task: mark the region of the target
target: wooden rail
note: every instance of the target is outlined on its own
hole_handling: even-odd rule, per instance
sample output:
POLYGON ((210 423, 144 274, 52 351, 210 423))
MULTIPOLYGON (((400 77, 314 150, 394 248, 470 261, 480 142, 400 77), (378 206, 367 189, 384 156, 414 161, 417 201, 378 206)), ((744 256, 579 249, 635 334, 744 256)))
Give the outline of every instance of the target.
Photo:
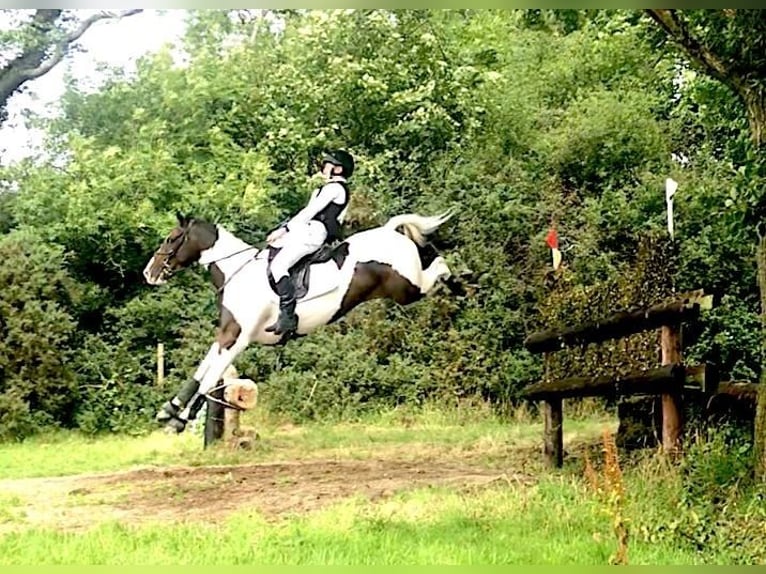
POLYGON ((685 389, 697 390, 708 393, 714 391, 714 384, 717 377, 717 368, 711 364, 705 364, 688 367, 681 364, 674 363, 655 368, 637 372, 618 378, 608 375, 596 377, 574 377, 536 383, 528 386, 521 393, 523 397, 532 400, 547 400, 553 398, 565 398, 595 396, 614 397, 621 396, 661 394, 665 391, 681 392, 685 389))
POLYGON ((679 295, 676 299, 645 308, 615 313, 603 320, 574 327, 538 331, 526 338, 524 345, 531 353, 546 353, 559 351, 567 347, 601 342, 655 329, 659 331, 660 366, 624 376, 574 377, 531 384, 521 394, 529 400, 543 401, 544 437, 544 453, 549 464, 559 467, 563 464, 563 398, 590 396, 660 395, 662 403, 662 443, 664 452, 671 454, 678 452, 683 425, 682 392, 689 390, 712 394, 716 392, 718 385, 718 371, 713 364, 690 366, 683 365, 681 333, 682 323, 698 319, 702 310, 712 308, 715 298, 699 290, 679 295))
POLYGON ((651 306, 647 308, 616 313, 602 320, 569 328, 545 330, 533 333, 525 339, 524 345, 527 350, 533 353, 555 352, 565 347, 599 343, 612 339, 617 339, 641 332, 659 328, 665 325, 677 324, 698 319, 701 310, 712 308, 714 301, 713 295, 705 295, 703 291, 699 290, 681 296, 675 300, 651 306))

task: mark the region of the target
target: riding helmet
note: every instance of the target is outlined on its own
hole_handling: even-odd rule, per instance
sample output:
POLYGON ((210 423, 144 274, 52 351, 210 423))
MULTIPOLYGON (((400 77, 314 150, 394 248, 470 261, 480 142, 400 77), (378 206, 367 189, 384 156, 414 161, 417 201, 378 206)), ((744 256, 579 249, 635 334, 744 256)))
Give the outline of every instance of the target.
POLYGON ((322 159, 322 163, 330 163, 334 165, 341 166, 343 169, 343 176, 348 179, 352 174, 354 170, 355 164, 354 160, 351 154, 345 150, 341 149, 337 149, 335 150, 330 150, 325 153, 322 159))

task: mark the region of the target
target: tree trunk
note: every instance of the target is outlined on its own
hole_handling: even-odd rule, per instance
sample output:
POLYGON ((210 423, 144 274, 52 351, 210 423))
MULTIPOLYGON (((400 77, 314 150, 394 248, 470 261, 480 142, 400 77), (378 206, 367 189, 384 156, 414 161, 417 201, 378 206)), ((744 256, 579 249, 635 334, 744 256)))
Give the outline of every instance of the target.
MULTIPOLYGON (((681 46, 690 58, 704 69, 708 75, 721 81, 730 86, 738 95, 745 106, 748 119, 750 136, 756 156, 754 161, 758 163, 756 179, 749 185, 762 185, 762 175, 766 169, 766 158, 761 157, 766 149, 766 89, 763 84, 762 75, 758 69, 747 70, 737 69, 695 38, 689 29, 688 23, 681 18, 677 10, 662 9, 658 10, 650 9, 646 11, 662 29, 681 46)), ((756 225, 759 237, 759 241, 756 255, 761 309, 761 376, 757 401, 754 440, 755 472, 760 479, 766 480, 766 235, 760 220, 756 225)), ((758 218, 763 217, 756 212, 758 218)))
POLYGON ((741 96, 745 104, 748 117, 750 136, 756 150, 763 152, 762 146, 766 141, 766 92, 761 86, 745 84, 741 91, 741 96))
POLYGON ((0 125, 7 119, 7 104, 9 99, 26 83, 47 73, 60 62, 69 49, 95 22, 105 19, 119 19, 143 12, 143 9, 132 9, 117 13, 105 11, 94 14, 82 21, 72 31, 66 31, 61 25, 62 9, 37 9, 31 21, 20 29, 25 39, 18 44, 19 54, 0 66, 0 125))
MULTIPOLYGON (((766 234, 763 223, 759 220, 756 224, 759 240, 756 254, 757 264, 757 271, 760 299, 761 327, 761 373, 756 405, 754 427, 754 440, 755 474, 758 479, 766 481, 766 234)), ((747 108, 751 139, 757 153, 762 154, 766 149, 766 95, 762 89, 753 88, 745 91, 742 96, 747 108)), ((755 161, 761 161, 761 169, 766 160, 759 157, 755 161)))
POLYGON ((764 358, 766 347, 766 234, 759 232, 759 242, 756 256, 759 288, 760 292, 762 341, 761 346, 761 374, 755 414, 754 443, 755 469, 756 477, 762 480, 766 480, 766 362, 764 358))

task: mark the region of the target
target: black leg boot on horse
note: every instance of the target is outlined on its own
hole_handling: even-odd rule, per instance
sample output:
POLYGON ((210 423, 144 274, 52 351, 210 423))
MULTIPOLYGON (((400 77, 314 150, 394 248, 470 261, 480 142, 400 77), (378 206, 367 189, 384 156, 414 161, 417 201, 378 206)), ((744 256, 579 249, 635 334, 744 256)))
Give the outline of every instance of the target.
MULTIPOLYGON (((179 433, 183 431, 188 421, 179 416, 181 412, 196 393, 199 388, 199 382, 192 378, 183 384, 174 398, 164 403, 156 415, 155 420, 159 423, 165 424, 179 433)), ((198 399, 204 399, 204 397, 198 397, 198 399)), ((195 413, 199 411, 199 406, 195 413)))
POLYGON ((298 320, 295 312, 296 304, 296 300, 294 287, 288 276, 283 276, 276 284, 276 291, 280 298, 280 313, 277 321, 265 329, 267 332, 273 332, 278 335, 283 334, 283 342, 297 330, 298 320))

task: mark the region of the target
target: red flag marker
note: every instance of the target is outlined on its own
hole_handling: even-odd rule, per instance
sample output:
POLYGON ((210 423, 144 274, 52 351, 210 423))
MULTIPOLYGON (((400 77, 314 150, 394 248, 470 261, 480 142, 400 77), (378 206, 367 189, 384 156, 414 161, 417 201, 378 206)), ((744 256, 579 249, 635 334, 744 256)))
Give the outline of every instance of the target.
POLYGON ((556 230, 553 227, 548 233, 546 238, 546 242, 551 249, 558 249, 559 244, 558 241, 558 235, 556 230))

